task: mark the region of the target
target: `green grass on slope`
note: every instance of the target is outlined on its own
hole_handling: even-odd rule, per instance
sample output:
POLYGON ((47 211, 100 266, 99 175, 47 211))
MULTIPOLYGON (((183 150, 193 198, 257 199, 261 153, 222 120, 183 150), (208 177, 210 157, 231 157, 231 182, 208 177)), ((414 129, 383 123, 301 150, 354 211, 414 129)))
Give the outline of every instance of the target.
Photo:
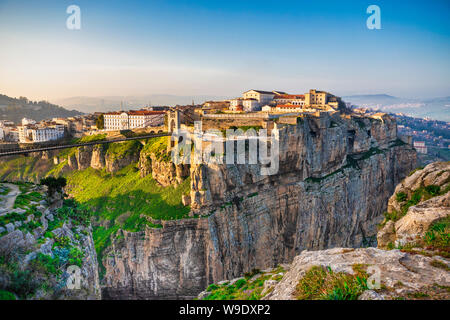
POLYGON ((139 153, 142 146, 142 145, 139 141, 135 140, 130 140, 132 141, 127 141, 119 143, 114 143, 109 145, 107 151, 107 155, 109 155, 113 159, 117 159, 125 157, 133 154, 137 154, 139 153))
POLYGON ((182 184, 177 187, 161 187, 157 183, 150 175, 146 177, 141 178, 136 167, 132 164, 114 174, 108 173, 104 170, 100 171, 90 168, 80 171, 73 171, 67 176, 69 188, 67 190, 81 203, 87 204, 94 209, 97 215, 106 220, 114 220, 123 214, 131 214, 127 220, 133 218, 130 216, 143 214, 156 219, 163 219, 167 220, 185 218, 189 211, 189 208, 182 205, 181 200, 181 196, 188 193, 190 188, 189 181, 185 180, 182 184))
POLYGON ((176 187, 160 187, 151 175, 141 178, 138 170, 133 163, 114 174, 89 168, 85 170, 71 172, 66 176, 68 183, 67 192, 73 195, 76 200, 89 206, 97 218, 98 222, 94 230, 93 236, 99 261, 102 261, 104 249, 110 244, 110 237, 120 229, 135 232, 146 229, 144 227, 160 228, 161 225, 150 223, 145 217, 167 220, 187 218, 190 208, 182 205, 181 196, 188 193, 190 189, 190 180, 186 179, 183 183, 176 187))
POLYGON ((20 180, 31 181, 38 182, 53 165, 51 160, 47 160, 39 159, 35 157, 18 156, 14 158, 0 161, 0 180, 9 181, 18 181, 20 180))

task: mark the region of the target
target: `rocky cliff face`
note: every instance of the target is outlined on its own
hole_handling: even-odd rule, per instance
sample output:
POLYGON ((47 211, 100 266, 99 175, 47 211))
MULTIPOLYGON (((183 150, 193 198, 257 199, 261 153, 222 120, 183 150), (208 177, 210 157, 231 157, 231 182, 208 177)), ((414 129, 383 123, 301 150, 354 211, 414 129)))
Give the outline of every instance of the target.
POLYGON ((298 121, 298 125, 286 125, 280 127, 280 171, 274 176, 261 176, 259 165, 191 165, 191 205, 194 213, 202 217, 164 223, 161 229, 149 229, 139 234, 125 234, 125 240, 113 241, 104 261, 106 269, 104 293, 107 298, 161 298, 194 296, 210 283, 235 277, 254 268, 268 268, 284 262, 289 262, 304 249, 315 250, 342 246, 357 247, 368 243, 376 237, 376 226, 383 219, 382 214, 396 184, 414 168, 416 156, 414 149, 397 139, 395 121, 384 115, 378 115, 372 118, 357 118, 336 115, 316 117, 309 116, 298 121))
POLYGON ((140 171, 141 178, 151 174, 154 179, 163 186, 166 187, 172 185, 176 185, 182 182, 185 178, 189 176, 190 172, 190 166, 186 164, 175 165, 172 161, 168 160, 167 161, 159 158, 153 153, 145 152, 144 150, 140 153, 139 160, 139 164, 138 164, 140 171))
POLYGON ((16 184, 2 183, 0 187, 0 202, 1 206, 0 215, 0 289, 9 294, 9 298, 32 299, 100 299, 101 295, 98 272, 98 266, 96 253, 92 236, 92 231, 88 220, 83 218, 84 211, 80 210, 75 203, 63 203, 61 194, 55 193, 49 198, 46 194, 44 188, 30 184, 16 184), (73 279, 73 286, 69 285, 71 275, 76 275, 73 279))
POLYGON ((448 300, 450 283, 449 239, 450 231, 450 204, 449 200, 450 190, 450 163, 433 163, 421 170, 416 171, 396 186, 395 193, 390 199, 383 227, 377 234, 379 248, 340 248, 312 251, 306 250, 294 258, 292 264, 280 266, 274 269, 255 271, 242 277, 216 283, 210 286, 197 297, 201 299, 259 299, 280 300, 303 299, 355 299, 364 300, 431 299, 448 300))

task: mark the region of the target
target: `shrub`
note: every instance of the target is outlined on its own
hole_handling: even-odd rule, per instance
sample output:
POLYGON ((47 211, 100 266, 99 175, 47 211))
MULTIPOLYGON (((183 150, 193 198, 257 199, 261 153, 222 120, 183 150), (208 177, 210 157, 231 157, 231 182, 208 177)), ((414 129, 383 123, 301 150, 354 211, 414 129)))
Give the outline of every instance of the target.
POLYGON ((402 202, 406 201, 407 197, 407 194, 403 192, 400 192, 396 194, 396 199, 398 202, 402 202))
POLYGON ((0 290, 0 300, 16 300, 16 298, 14 294, 8 291, 2 290, 0 290))
POLYGON ((425 189, 430 195, 435 196, 439 195, 440 191, 440 187, 435 185, 430 185, 426 187, 425 188, 425 189))
POLYGON ((367 279, 368 275, 360 268, 353 267, 355 274, 353 275, 342 272, 335 273, 329 268, 327 269, 321 266, 316 266, 311 268, 299 282, 296 288, 295 296, 300 300, 356 300, 363 291, 368 289, 367 284, 367 279))
POLYGON ((82 265, 82 261, 84 257, 84 253, 77 247, 73 247, 70 251, 69 255, 69 259, 68 261, 70 265, 76 265, 79 267, 83 266, 82 265))
POLYGON ((28 270, 24 271, 19 270, 15 270, 11 275, 10 281, 7 290, 13 292, 19 296, 19 297, 24 299, 35 292, 38 286, 37 282, 35 280, 32 275, 31 271, 28 270))

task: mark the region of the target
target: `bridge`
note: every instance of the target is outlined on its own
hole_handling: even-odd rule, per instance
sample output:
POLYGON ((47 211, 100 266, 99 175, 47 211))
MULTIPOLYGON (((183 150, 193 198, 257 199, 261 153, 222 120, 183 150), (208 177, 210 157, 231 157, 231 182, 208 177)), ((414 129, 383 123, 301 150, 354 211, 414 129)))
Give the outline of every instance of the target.
POLYGON ((192 122, 193 119, 184 111, 172 108, 167 112, 168 118, 168 132, 161 132, 160 127, 151 127, 151 123, 156 120, 150 120, 140 126, 132 129, 150 128, 150 134, 131 137, 121 137, 104 140, 76 143, 71 144, 69 143, 46 146, 31 146, 27 148, 18 148, 0 151, 0 157, 19 155, 24 155, 35 152, 58 150, 79 147, 115 143, 133 140, 139 140, 157 137, 170 136, 180 128, 180 113, 184 114, 185 118, 192 122), (155 133, 157 129, 159 132, 155 133))

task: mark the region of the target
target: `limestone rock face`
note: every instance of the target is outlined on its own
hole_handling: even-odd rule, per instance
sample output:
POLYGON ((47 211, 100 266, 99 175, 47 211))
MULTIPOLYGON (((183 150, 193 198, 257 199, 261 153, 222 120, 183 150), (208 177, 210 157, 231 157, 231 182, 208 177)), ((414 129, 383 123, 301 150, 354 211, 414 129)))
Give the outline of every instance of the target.
POLYGON ((382 284, 389 290, 382 290, 380 294, 374 294, 373 292, 363 293, 362 299, 389 299, 403 294, 407 292, 414 292, 425 291, 436 283, 442 286, 450 286, 450 272, 432 265, 433 258, 427 257, 420 255, 413 255, 395 250, 386 251, 374 248, 347 249, 339 248, 331 249, 318 251, 304 251, 299 255, 295 257, 288 272, 284 276, 283 278, 265 298, 271 300, 288 300, 295 299, 295 294, 296 286, 301 279, 311 267, 316 266, 330 267, 335 272, 342 272, 354 274, 352 266, 356 264, 365 264, 373 268, 369 274, 375 276, 378 272, 380 281, 380 289, 382 284))
POLYGON ((105 166, 105 149, 103 145, 97 145, 93 147, 92 153, 90 166, 95 169, 99 169, 100 170, 104 168, 105 166))
POLYGON ((190 165, 186 164, 182 164, 176 165, 170 161, 164 161, 158 158, 155 154, 143 151, 140 153, 139 164, 140 176, 144 177, 151 174, 154 179, 160 184, 165 187, 172 185, 176 185, 181 183, 184 179, 190 175, 190 165))
MULTIPOLYGON (((414 243, 423 238, 433 223, 450 215, 450 190, 444 194, 435 196, 427 200, 419 202, 417 205, 409 207, 405 215, 395 222, 389 220, 378 234, 377 239, 379 248, 386 248, 391 243, 394 245, 404 245, 408 243, 414 243)), ((410 176, 406 178, 396 187, 394 195, 389 199, 388 206, 388 213, 401 212, 403 204, 405 206, 405 200, 398 199, 398 194, 402 193, 409 197, 418 189, 431 186, 439 187, 439 190, 444 191, 450 184, 450 163, 437 162, 428 165, 423 169, 417 171, 410 176)))
POLYGON ((203 290, 208 280, 208 276, 205 272, 208 268, 208 261, 207 256, 211 250, 206 239, 208 226, 206 220, 200 219, 189 219, 178 221, 163 221, 163 229, 153 229, 147 228, 145 232, 134 233, 123 231, 123 238, 113 241, 112 245, 105 254, 104 264, 106 268, 106 273, 102 295, 104 299, 191 299, 203 290))
MULTIPOLYGON (((98 265, 91 227, 76 223, 71 219, 65 219, 61 227, 50 230, 48 222, 58 217, 58 210, 62 205, 62 195, 56 192, 51 197, 44 200, 36 208, 40 214, 28 214, 27 211, 18 214, 27 215, 20 224, 15 223, 19 228, 9 230, 5 233, 0 233, 0 256, 11 266, 15 265, 20 266, 20 270, 29 272, 31 278, 30 287, 35 283, 42 283, 42 265, 39 269, 29 263, 40 263, 34 261, 40 253, 54 257, 58 249, 61 254, 57 256, 62 259, 68 259, 69 250, 79 250, 80 263, 78 268, 80 277, 80 286, 70 289, 66 286, 69 275, 69 265, 68 260, 64 266, 57 266, 62 274, 49 273, 44 277, 47 287, 45 291, 38 287, 27 299, 101 299, 101 293, 98 272, 98 265), (64 238, 70 244, 69 248, 53 247, 56 239, 64 238), (46 235, 46 231, 53 233, 52 237, 46 235), (20 228, 27 223, 27 229, 20 228), (66 254, 60 252, 66 250, 66 254), (34 228, 31 232, 29 228, 34 228)), ((18 291, 17 284, 12 285, 13 281, 12 274, 16 271, 5 270, 3 265, 1 265, 0 289, 8 291, 12 288, 18 291)), ((37 191, 44 196, 45 188, 37 186, 24 192, 37 191)), ((2 212, 1 216, 17 211, 12 207, 8 207, 6 212, 2 212)), ((12 192, 6 196, 15 199, 17 193, 12 192)))
POLYGON ((450 184, 450 162, 435 162, 428 165, 424 168, 416 171, 411 175, 405 178, 401 183, 396 186, 394 194, 389 200, 388 207, 388 212, 399 211, 401 210, 401 203, 397 199, 395 195, 401 192, 405 193, 407 196, 411 196, 413 192, 421 187, 426 187, 432 185, 440 186, 442 190, 450 184))
POLYGON ((93 147, 91 146, 85 146, 77 149, 75 156, 76 157, 78 170, 83 170, 91 166, 91 162, 93 147))
POLYGON ((139 153, 127 153, 125 156, 121 157, 114 157, 116 156, 110 154, 106 154, 105 159, 105 166, 108 172, 115 172, 139 160, 139 153))
MULTIPOLYGON (((289 262, 304 250, 317 250, 335 247, 356 247, 369 244, 376 239, 376 225, 381 222, 389 198, 393 193, 395 185, 415 167, 416 153, 410 146, 398 142, 396 134, 396 123, 389 117, 380 115, 379 118, 364 119, 362 124, 350 117, 326 116, 320 118, 306 117, 296 125, 282 127, 279 132, 280 150, 279 172, 275 175, 263 176, 259 165, 207 164, 191 165, 191 209, 204 218, 165 222, 162 229, 149 229, 141 236, 126 233, 126 241, 117 243, 114 238, 103 262, 106 268, 103 291, 108 298, 159 298, 195 296, 211 283, 235 278, 255 268, 263 269, 289 262), (191 283, 194 289, 188 289, 187 283, 191 283)), ((152 171, 155 179, 160 179, 154 169, 153 159, 151 159, 152 171)), ((173 177, 173 168, 164 168, 173 177)))

